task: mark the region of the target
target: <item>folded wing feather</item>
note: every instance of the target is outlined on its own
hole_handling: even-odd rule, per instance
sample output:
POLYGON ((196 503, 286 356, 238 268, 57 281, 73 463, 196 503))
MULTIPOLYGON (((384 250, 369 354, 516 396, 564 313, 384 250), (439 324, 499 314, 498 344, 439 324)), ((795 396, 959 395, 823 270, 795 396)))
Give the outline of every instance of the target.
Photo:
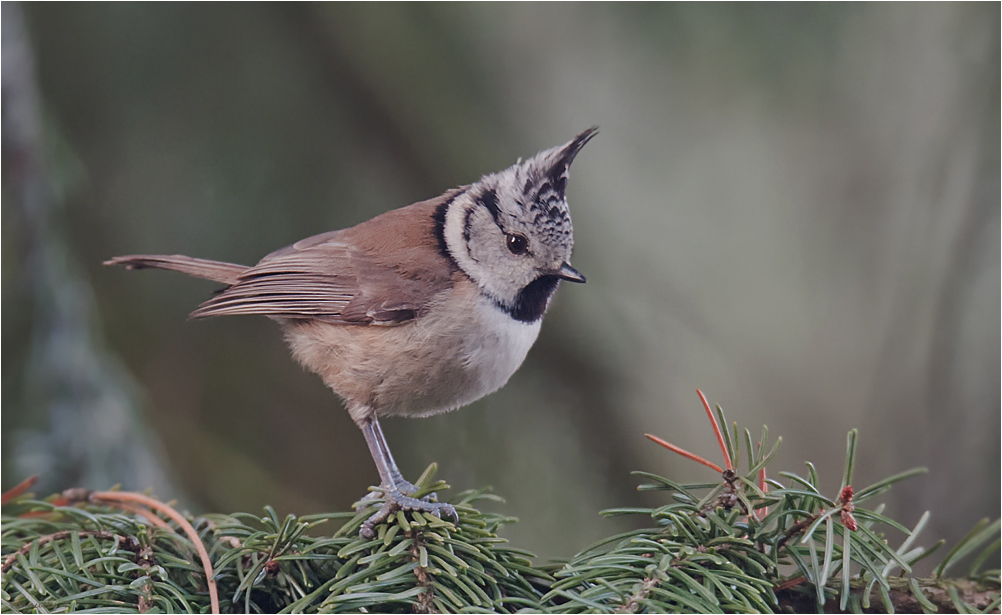
POLYGON ((451 193, 389 212, 348 229, 325 233, 304 239, 270 254, 253 267, 176 255, 133 255, 112 258, 105 263, 136 269, 151 268, 175 270, 229 285, 192 312, 192 318, 253 314, 296 319, 316 319, 334 323, 361 325, 395 325, 416 318, 439 292, 452 286, 455 268, 441 252, 435 232, 434 211, 451 193))
POLYGON ((243 271, 232 284, 204 303, 190 315, 194 318, 244 314, 257 314, 288 318, 310 318, 336 323, 363 325, 396 325, 417 317, 437 293, 452 285, 452 269, 438 251, 432 229, 431 215, 436 201, 429 201, 391 212, 350 229, 326 233, 305 239, 268 255, 255 266, 243 271))

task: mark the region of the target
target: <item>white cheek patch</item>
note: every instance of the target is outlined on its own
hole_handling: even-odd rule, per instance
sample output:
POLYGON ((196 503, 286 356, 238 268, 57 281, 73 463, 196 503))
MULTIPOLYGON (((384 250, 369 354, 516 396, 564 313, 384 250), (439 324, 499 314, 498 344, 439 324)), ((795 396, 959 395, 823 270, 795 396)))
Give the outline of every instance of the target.
POLYGON ((484 269, 471 257, 465 236, 466 218, 477 206, 466 193, 451 203, 446 212, 443 233, 447 249, 460 268, 476 282, 480 283, 484 269))
POLYGON ((510 262, 504 261, 504 254, 491 254, 493 242, 497 242, 497 246, 502 246, 500 237, 495 235, 500 232, 487 211, 467 193, 450 204, 446 212, 443 234, 447 249, 458 266, 476 283, 483 293, 499 301, 510 301, 517 289, 512 290, 507 287, 513 285, 508 280, 516 276, 516 272, 510 269, 510 262), (473 223, 468 232, 467 220, 473 223))

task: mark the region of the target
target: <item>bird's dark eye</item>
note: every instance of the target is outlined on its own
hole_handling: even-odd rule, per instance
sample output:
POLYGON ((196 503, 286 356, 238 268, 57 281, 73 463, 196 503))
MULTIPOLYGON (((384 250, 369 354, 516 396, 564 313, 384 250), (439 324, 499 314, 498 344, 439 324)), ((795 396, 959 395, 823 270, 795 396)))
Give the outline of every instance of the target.
POLYGON ((528 247, 528 241, 524 235, 518 234, 510 233, 506 235, 507 247, 512 254, 519 255, 525 253, 528 247))

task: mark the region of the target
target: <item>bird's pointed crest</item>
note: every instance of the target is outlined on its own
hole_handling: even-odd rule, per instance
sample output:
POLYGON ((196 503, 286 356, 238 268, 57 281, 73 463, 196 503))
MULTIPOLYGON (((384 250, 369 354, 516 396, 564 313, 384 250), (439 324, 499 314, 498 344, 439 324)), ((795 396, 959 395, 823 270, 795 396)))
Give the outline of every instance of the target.
POLYGON ((543 167, 542 174, 549 179, 555 191, 562 195, 565 189, 568 170, 577 155, 581 150, 598 132, 598 127, 594 126, 580 133, 564 145, 547 150, 537 155, 534 160, 543 167))

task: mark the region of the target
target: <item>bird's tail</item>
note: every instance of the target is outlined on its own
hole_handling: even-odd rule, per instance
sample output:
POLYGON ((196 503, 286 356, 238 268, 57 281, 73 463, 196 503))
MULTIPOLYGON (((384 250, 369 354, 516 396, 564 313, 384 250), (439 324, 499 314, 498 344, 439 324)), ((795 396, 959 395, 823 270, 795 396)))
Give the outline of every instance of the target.
POLYGON ((104 262, 105 265, 123 265, 129 269, 144 269, 148 268, 172 270, 230 285, 236 283, 238 276, 249 268, 242 265, 189 257, 181 255, 129 255, 114 257, 104 262))

